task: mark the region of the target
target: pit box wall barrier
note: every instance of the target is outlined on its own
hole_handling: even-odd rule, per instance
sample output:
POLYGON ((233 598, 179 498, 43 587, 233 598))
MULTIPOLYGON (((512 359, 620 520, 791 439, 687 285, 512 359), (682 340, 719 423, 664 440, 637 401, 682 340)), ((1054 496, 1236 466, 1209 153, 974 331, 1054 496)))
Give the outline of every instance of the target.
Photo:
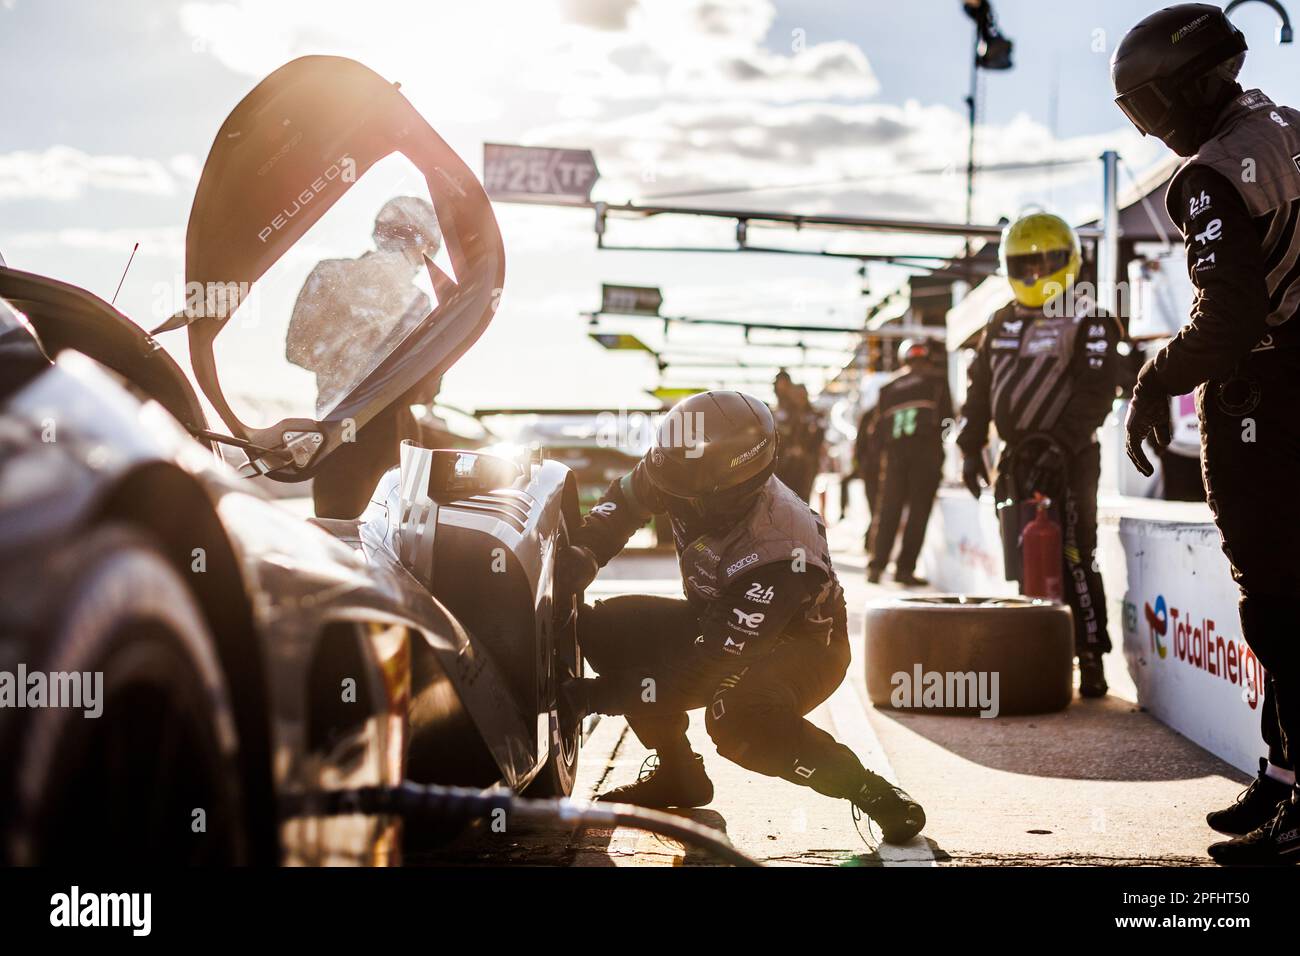
MULTIPOLYGON (((1259 727, 1264 670, 1242 639, 1237 609, 1237 591, 1206 505, 1104 495, 1099 504, 1099 561, 1107 592, 1111 640, 1122 649, 1141 705, 1162 722, 1241 770, 1254 774, 1263 750, 1259 727)), ((1001 543, 990 494, 976 502, 964 489, 946 487, 940 491, 923 550, 924 569, 937 591, 976 594, 1014 594, 1017 586, 1002 579, 1001 543)))

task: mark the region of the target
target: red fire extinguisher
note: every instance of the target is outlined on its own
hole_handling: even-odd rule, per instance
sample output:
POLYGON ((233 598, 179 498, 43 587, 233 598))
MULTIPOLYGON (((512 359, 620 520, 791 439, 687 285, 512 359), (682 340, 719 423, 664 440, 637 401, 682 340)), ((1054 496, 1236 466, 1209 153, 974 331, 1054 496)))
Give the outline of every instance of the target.
POLYGON ((1063 583, 1063 560, 1061 528, 1050 512, 1051 500, 1039 492, 1035 492, 1034 501, 1036 516, 1024 526, 1021 538, 1023 569, 1023 590, 1025 595, 1061 602, 1064 596, 1063 583))

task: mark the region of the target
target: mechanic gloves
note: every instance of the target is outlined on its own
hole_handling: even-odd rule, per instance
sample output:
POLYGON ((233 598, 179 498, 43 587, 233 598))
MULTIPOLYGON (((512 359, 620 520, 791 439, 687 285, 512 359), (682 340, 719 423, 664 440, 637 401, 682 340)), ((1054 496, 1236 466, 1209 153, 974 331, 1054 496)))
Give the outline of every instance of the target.
POLYGON ((1126 419, 1126 450, 1129 458, 1140 473, 1148 477, 1152 475, 1154 469, 1143 448, 1143 442, 1149 435, 1158 447, 1167 446, 1171 440, 1171 416, 1168 392, 1160 382, 1153 368, 1153 361, 1149 360, 1142 368, 1134 388, 1126 419))
POLYGON ((990 484, 988 473, 981 454, 975 453, 964 456, 962 478, 966 487, 977 500, 980 498, 982 490, 981 480, 984 486, 990 484))
POLYGON ((554 581, 556 595, 567 595, 581 593, 594 579, 599 571, 600 565, 594 553, 590 549, 576 545, 569 545, 560 550, 558 554, 554 581))

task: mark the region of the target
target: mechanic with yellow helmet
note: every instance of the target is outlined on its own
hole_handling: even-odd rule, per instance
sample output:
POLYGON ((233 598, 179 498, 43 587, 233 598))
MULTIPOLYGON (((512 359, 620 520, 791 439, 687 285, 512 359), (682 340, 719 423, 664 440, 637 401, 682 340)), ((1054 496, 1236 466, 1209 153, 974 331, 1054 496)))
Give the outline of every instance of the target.
MULTIPOLYGON (((1080 245, 1075 231, 1058 216, 1040 212, 1022 217, 1003 230, 1000 260, 1015 300, 993 314, 981 338, 970 371, 963 426, 956 441, 964 456, 963 481, 977 499, 989 479, 983 457, 990 421, 1005 444, 999 461, 996 500, 1011 500, 1013 508, 1039 491, 1052 500, 1062 523, 1064 597, 1073 610, 1081 696, 1100 697, 1107 692, 1101 655, 1110 650, 1103 584, 1094 562, 1100 458, 1096 432, 1111 409, 1116 392, 1116 347, 1121 335, 1117 321, 1097 308, 1095 300, 1077 281, 1081 265, 1080 245)), ((1018 561, 1009 554, 1008 569, 1018 568, 1018 561)))

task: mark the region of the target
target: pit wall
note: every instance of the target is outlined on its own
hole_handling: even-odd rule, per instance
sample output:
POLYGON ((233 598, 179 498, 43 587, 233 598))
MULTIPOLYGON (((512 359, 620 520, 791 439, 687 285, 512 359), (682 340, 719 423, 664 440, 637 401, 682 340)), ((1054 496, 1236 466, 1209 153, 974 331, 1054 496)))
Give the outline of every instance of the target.
MULTIPOLYGON (((1263 749, 1259 728, 1263 670, 1242 639, 1237 610, 1237 591, 1207 505, 1111 495, 1100 497, 1098 557, 1108 597, 1110 633, 1117 650, 1122 649, 1142 707, 1164 723, 1241 770, 1255 774, 1263 749)), ((1002 578, 1002 549, 990 493, 977 502, 961 487, 945 487, 936 502, 923 551, 923 567, 936 589, 956 593, 1007 595, 1017 590, 1002 578)))

